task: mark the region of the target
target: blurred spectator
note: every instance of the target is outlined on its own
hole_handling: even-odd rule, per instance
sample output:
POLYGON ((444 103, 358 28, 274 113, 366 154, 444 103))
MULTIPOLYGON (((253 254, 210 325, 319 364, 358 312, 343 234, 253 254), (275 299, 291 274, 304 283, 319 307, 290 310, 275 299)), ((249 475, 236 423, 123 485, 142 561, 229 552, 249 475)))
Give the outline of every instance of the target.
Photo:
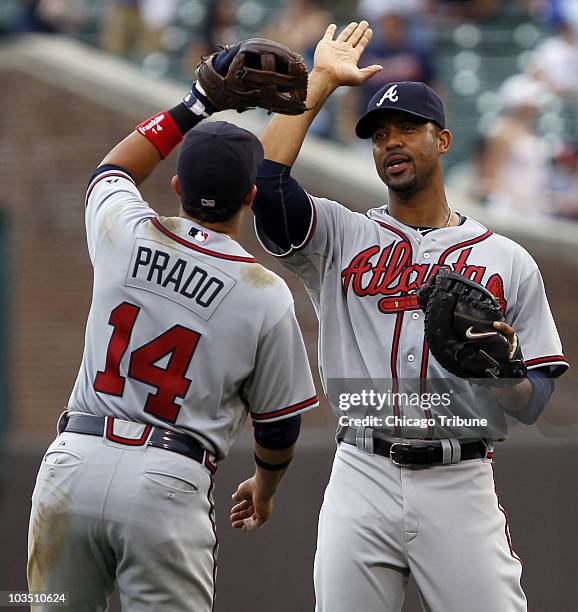
POLYGON ((412 45, 416 45, 423 49, 432 47, 432 25, 435 30, 437 24, 429 22, 435 4, 433 0, 360 0, 358 7, 359 18, 367 20, 374 29, 386 13, 396 13, 404 17, 407 36, 412 45))
POLYGON ((237 6, 235 0, 209 0, 204 30, 204 42, 207 53, 217 50, 218 45, 223 45, 235 43, 240 39, 235 27, 237 23, 237 6))
POLYGON ((237 6, 233 0, 209 0, 202 30, 201 37, 190 44, 185 54, 184 72, 192 74, 197 66, 202 55, 216 51, 219 45, 232 44, 242 39, 236 28, 237 22, 237 6))
POLYGON ((578 32, 578 2, 575 0, 523 0, 529 5, 530 11, 535 14, 538 13, 543 21, 548 25, 552 27, 557 27, 562 21, 567 23, 578 32))
POLYGON ((561 144, 553 157, 550 171, 548 176, 549 194, 551 201, 551 208, 553 213, 559 216, 578 220, 578 142, 567 142, 561 144))
POLYGON ((364 110, 369 100, 384 84, 394 81, 421 81, 435 86, 435 68, 431 53, 411 41, 408 28, 409 16, 405 9, 393 5, 388 7, 384 6, 375 20, 373 37, 366 51, 361 59, 360 65, 365 66, 376 64, 382 65, 384 69, 365 83, 360 89, 361 93, 360 110, 364 110))
POLYGON ((486 149, 486 157, 483 163, 489 205, 501 211, 519 212, 525 215, 532 215, 550 212, 551 203, 547 195, 549 154, 546 142, 536 132, 536 120, 547 99, 543 85, 524 75, 515 75, 505 80, 498 93, 506 114, 495 125, 488 137, 488 145, 486 149))
POLYGON ((271 20, 267 22, 260 35, 284 44, 307 57, 310 67, 312 63, 313 52, 317 43, 322 37, 325 30, 332 20, 331 13, 325 9, 323 0, 298 0, 290 1, 286 0, 284 9, 274 14, 271 20))
MULTIPOLYGON (((331 14, 324 6, 324 0, 286 0, 284 8, 280 11, 273 14, 258 36, 271 39, 284 44, 303 55, 309 68, 313 66, 313 57, 316 45, 322 37, 327 27, 334 19, 331 14)), ((330 100, 329 104, 321 110, 315 119, 310 129, 310 133, 323 137, 329 137, 333 135, 334 127, 333 123, 334 117, 334 100, 330 100)))
POLYGON ((434 3, 436 12, 440 17, 444 17, 451 20, 484 21, 495 17, 505 2, 498 0, 435 0, 434 3))
POLYGON ((488 153, 487 155, 488 141, 484 136, 480 136, 474 141, 471 153, 467 158, 452 165, 446 173, 446 184, 477 203, 486 203, 488 195, 487 191, 488 185, 488 172, 487 168, 488 162, 488 153))
POLYGON ((537 78, 547 84, 550 89, 559 94, 566 95, 578 95, 578 32, 566 21, 558 21, 558 31, 555 35, 548 38, 538 45, 533 54, 530 66, 537 78))
POLYGON ((102 47, 108 52, 119 55, 138 54, 142 48, 142 40, 144 27, 139 0, 112 0, 105 17, 102 34, 102 47))
POLYGON ((140 7, 143 23, 143 37, 142 44, 144 52, 152 52, 160 50, 162 46, 161 42, 162 36, 166 28, 174 23, 176 17, 178 5, 177 0, 140 0, 140 7))
POLYGON ((426 12, 432 3, 432 0, 360 0, 358 8, 360 15, 371 23, 379 18, 386 12, 402 12, 407 15, 417 15, 426 12))
POLYGON ((406 8, 399 0, 387 0, 379 5, 374 2, 365 2, 359 7, 365 11, 362 17, 368 16, 372 19, 373 37, 367 49, 360 60, 361 67, 379 63, 384 69, 358 88, 352 88, 345 91, 341 99, 340 118, 338 127, 341 141, 352 140, 353 127, 360 114, 364 112, 371 97, 386 83, 394 81, 422 81, 438 89, 435 79, 436 74, 431 52, 413 42, 409 30, 410 20, 419 18, 415 11, 422 5, 414 0, 408 0, 406 8))
POLYGON ((21 9, 19 21, 17 28, 19 32, 61 33, 80 28, 87 15, 87 8, 85 0, 20 0, 21 9))

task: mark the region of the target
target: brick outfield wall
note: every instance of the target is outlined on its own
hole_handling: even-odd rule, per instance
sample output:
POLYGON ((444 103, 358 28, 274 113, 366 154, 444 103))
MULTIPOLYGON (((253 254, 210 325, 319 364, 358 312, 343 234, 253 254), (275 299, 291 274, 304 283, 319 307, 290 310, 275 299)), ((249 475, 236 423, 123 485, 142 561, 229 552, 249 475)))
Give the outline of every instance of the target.
MULTIPOLYGON (((108 151, 130 131, 139 118, 120 115, 18 72, 0 72, 0 89, 3 93, 0 117, 0 205, 9 211, 12 233, 11 371, 14 426, 19 433, 49 435, 54 429, 55 421, 67 400, 77 372, 82 352, 84 327, 91 297, 92 272, 85 242, 83 211, 84 190, 91 173, 108 151)), ((556 253, 534 254, 542 270, 551 303, 567 354, 573 362, 578 358, 578 341, 575 322, 575 311, 578 300, 577 267, 556 261, 556 253)), ((286 277, 295 297, 296 308, 308 347, 311 363, 316 364, 317 325, 311 305, 300 283, 258 247, 249 218, 240 241, 264 264, 286 277)), ((176 162, 175 153, 161 165, 142 188, 144 196, 160 214, 175 214, 178 203, 171 193, 169 184, 176 162)), ((333 422, 325 408, 308 417, 308 422, 333 422)))

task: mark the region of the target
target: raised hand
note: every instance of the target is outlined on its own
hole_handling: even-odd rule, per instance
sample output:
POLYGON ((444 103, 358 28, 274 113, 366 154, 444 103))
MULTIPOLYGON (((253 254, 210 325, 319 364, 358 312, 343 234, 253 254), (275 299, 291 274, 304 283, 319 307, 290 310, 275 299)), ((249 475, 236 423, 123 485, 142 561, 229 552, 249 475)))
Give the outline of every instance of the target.
POLYGON ((334 38, 337 28, 336 24, 330 24, 315 50, 313 70, 323 75, 334 88, 341 85, 358 86, 382 69, 381 65, 372 65, 362 69, 358 68, 358 62, 372 37, 372 31, 367 21, 349 23, 335 39, 334 38))

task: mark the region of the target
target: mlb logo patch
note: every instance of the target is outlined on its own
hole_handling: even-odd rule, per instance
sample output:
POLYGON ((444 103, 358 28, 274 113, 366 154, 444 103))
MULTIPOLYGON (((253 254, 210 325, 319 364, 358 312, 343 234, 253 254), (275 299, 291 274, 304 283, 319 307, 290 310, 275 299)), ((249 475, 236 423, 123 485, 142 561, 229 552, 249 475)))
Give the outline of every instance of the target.
POLYGON ((202 230, 194 227, 192 227, 188 232, 197 242, 202 243, 207 242, 209 238, 209 236, 208 232, 202 230))

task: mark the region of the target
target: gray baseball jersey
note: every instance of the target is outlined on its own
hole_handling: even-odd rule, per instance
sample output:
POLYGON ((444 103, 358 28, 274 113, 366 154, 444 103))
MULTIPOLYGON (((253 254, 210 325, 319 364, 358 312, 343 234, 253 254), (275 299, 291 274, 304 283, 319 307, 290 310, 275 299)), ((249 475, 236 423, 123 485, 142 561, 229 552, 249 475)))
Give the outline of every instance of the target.
POLYGON ((85 347, 79 373, 68 404, 70 410, 146 423, 194 435, 220 459, 225 457, 249 410, 252 419, 263 422, 280 420, 316 406, 317 402, 303 341, 295 318, 291 293, 282 279, 257 263, 235 240, 179 217, 161 218, 144 201, 131 178, 120 170, 111 170, 95 177, 87 191, 86 225, 89 254, 94 267, 93 298, 86 330, 85 347))
MULTIPOLYGON (((284 281, 258 264, 236 241, 182 218, 161 218, 145 203, 130 176, 119 169, 108 169, 94 177, 87 191, 86 225, 89 252, 94 268, 94 286, 81 367, 68 404, 69 412, 110 418, 99 436, 63 431, 50 446, 42 461, 32 499, 28 544, 28 581, 30 591, 68 592, 70 609, 105 611, 116 581, 124 610, 156 611, 162 609, 208 612, 214 609, 217 543, 212 492, 212 459, 225 457, 248 413, 254 421, 269 422, 287 418, 318 405, 303 341, 294 314, 292 297, 284 281), (183 454, 143 444, 152 426, 172 430, 196 437, 206 449, 201 463, 183 454)), ((37 612, 49 609, 41 605, 32 608, 37 612)))
POLYGON ((467 218, 457 227, 442 228, 423 234, 389 216, 386 207, 372 209, 365 214, 353 212, 336 202, 309 195, 313 211, 311 227, 304 243, 283 254, 264 234, 259 236, 263 246, 299 276, 308 291, 320 321, 319 349, 321 377, 334 411, 339 416, 344 414, 339 398, 343 391, 357 390, 369 381, 392 392, 380 410, 383 415, 388 408, 398 419, 394 427, 389 419, 382 428, 407 437, 425 437, 423 426, 396 426, 407 416, 439 416, 448 419, 454 416, 471 419, 478 417, 474 432, 468 426, 442 427, 441 437, 480 437, 503 440, 507 432, 503 413, 489 390, 465 383, 442 368, 428 349, 424 336, 424 316, 415 298, 415 290, 443 265, 486 286, 499 301, 506 319, 517 331, 528 368, 548 367, 557 375, 568 367, 549 307, 540 273, 532 257, 518 244, 489 230, 474 219, 467 218), (455 395, 449 408, 442 405, 436 407, 404 406, 394 398, 395 390, 411 388, 417 382, 419 392, 439 390, 441 386, 455 395), (479 429, 479 417, 489 417, 487 427, 479 429))
POLYGON ((526 599, 520 585, 521 563, 512 546, 506 515, 496 496, 492 469, 493 441, 507 435, 503 414, 489 390, 458 379, 439 366, 424 340, 424 316, 417 303, 414 291, 444 265, 486 286, 500 302, 507 321, 516 329, 529 368, 548 367, 556 376, 567 368, 538 268, 528 253, 516 243, 492 232, 470 217, 457 226, 422 233, 391 218, 384 206, 362 214, 352 212, 335 202, 309 195, 313 211, 311 225, 305 241, 284 253, 262 233, 259 237, 265 247, 303 280, 319 318, 319 357, 321 377, 333 409, 343 426, 343 395, 349 396, 348 419, 351 411, 351 391, 392 386, 393 394, 381 406, 366 404, 355 433, 356 444, 340 443, 320 513, 314 575, 317 612, 400 612, 409 574, 414 573, 425 610, 483 612, 490 609, 526 612, 526 599), (405 438, 441 438, 441 448, 462 448, 455 438, 485 439, 486 455, 461 462, 459 453, 450 464, 424 469, 402 467, 374 452, 375 434, 398 444, 405 438), (493 414, 487 425, 438 425, 441 416, 482 417, 493 414), (439 391, 455 392, 449 405, 425 405, 422 398, 430 388, 439 391), (413 406, 395 398, 404 385, 417 393, 420 401, 413 406), (397 418, 378 425, 362 419, 379 414, 397 418), (405 417, 421 417, 427 425, 411 423, 405 417))

